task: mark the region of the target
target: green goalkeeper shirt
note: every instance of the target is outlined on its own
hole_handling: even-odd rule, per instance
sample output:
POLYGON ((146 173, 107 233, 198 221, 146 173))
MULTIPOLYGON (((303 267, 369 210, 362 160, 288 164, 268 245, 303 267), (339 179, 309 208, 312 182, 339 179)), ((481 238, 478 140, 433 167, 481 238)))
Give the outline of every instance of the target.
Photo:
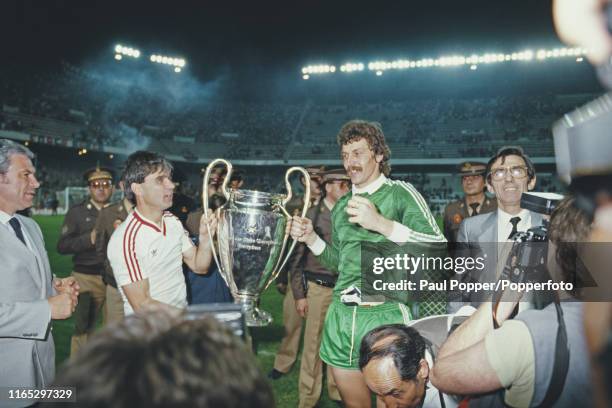
POLYGON ((365 188, 361 189, 355 187, 338 201, 332 211, 332 241, 330 245, 319 238, 310 248, 322 265, 329 269, 338 273, 338 279, 334 289, 334 295, 339 297, 341 292, 352 285, 360 287, 361 275, 361 243, 365 241, 375 243, 392 241, 397 243, 410 242, 442 242, 446 241, 421 194, 409 183, 396 180, 391 180, 382 175, 377 180, 365 188), (350 223, 346 211, 347 204, 353 195, 359 195, 371 201, 382 216, 394 222, 394 227, 391 235, 386 237, 376 232, 365 229, 358 224, 350 223))

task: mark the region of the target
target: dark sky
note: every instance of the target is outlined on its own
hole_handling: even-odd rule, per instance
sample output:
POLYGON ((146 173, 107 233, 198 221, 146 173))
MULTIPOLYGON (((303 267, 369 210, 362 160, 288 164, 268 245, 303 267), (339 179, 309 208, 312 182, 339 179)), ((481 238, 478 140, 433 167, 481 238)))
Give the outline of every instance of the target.
POLYGON ((5 1, 0 5, 0 35, 4 57, 18 65, 43 67, 50 61, 67 60, 75 63, 111 50, 113 43, 121 42, 136 46, 146 52, 157 52, 184 56, 194 70, 202 72, 222 65, 268 67, 299 70, 302 65, 314 62, 343 63, 347 58, 365 61, 377 58, 432 56, 453 52, 509 52, 531 47, 545 47, 558 45, 550 17, 550 2, 539 0, 502 2, 493 0, 435 1, 347 1, 291 0, 270 2, 260 1, 142 1, 32 0, 5 1))

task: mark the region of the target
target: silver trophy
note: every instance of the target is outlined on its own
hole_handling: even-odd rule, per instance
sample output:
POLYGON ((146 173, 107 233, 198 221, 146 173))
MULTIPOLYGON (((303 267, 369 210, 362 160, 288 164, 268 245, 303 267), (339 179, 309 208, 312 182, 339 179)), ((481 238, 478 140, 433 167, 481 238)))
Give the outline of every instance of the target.
POLYGON ((227 188, 232 172, 232 165, 224 159, 216 159, 207 166, 203 182, 203 204, 204 214, 208 217, 210 212, 209 207, 208 185, 212 168, 221 163, 227 167, 227 173, 220 190, 227 200, 225 204, 217 209, 219 219, 215 242, 209 229, 209 235, 214 259, 222 276, 230 289, 236 303, 241 304, 245 313, 247 325, 253 327, 267 326, 273 320, 269 313, 259 309, 257 305, 261 294, 277 276, 287 261, 295 246, 295 240, 288 245, 289 233, 287 224, 291 217, 285 207, 293 195, 288 177, 295 172, 301 172, 305 179, 305 189, 304 204, 300 216, 305 216, 310 198, 310 178, 306 170, 300 167, 290 167, 285 174, 287 195, 266 193, 258 191, 227 188))

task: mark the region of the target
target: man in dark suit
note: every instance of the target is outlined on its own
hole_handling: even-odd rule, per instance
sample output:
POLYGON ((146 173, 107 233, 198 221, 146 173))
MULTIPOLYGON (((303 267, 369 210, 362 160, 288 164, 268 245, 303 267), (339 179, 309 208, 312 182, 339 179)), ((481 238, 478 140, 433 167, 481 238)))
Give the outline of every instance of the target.
MULTIPOLYGON (((36 190, 39 186, 32 161, 35 155, 28 149, 7 139, 0 139, 0 264, 2 268, 2 284, 0 288, 0 373, 0 387, 15 387, 44 388, 52 383, 55 366, 55 351, 50 326, 51 319, 67 319, 73 312, 77 304, 78 287, 73 278, 53 280, 41 230, 33 220, 16 214, 16 212, 31 207, 36 190)), ((0 406, 25 406, 33 404, 31 400, 18 400, 9 402, 0 402, 0 406)))
MULTIPOLYGON (((497 199, 498 207, 496 211, 467 218, 461 223, 458 234, 457 242, 468 244, 470 255, 475 256, 483 256, 485 268, 480 271, 471 270, 458 277, 464 281, 494 282, 497 278, 498 259, 504 261, 498 254, 506 242, 518 231, 525 231, 531 228, 542 224, 543 219, 541 215, 521 208, 521 199, 522 193, 534 189, 536 182, 535 167, 530 159, 524 152, 522 148, 517 146, 507 146, 501 148, 494 157, 489 160, 486 169, 486 181, 489 192, 493 193, 497 199)), ((470 302, 476 306, 491 294, 483 291, 479 293, 473 293, 461 299, 470 302)), ((450 311, 456 311, 459 305, 455 296, 450 306, 450 311)))

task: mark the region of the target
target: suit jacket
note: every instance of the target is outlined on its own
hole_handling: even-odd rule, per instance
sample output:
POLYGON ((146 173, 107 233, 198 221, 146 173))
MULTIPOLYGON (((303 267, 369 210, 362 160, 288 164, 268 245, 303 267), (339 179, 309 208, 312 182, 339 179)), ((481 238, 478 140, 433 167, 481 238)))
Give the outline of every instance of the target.
MULTIPOLYGON (((470 217, 469 210, 465 196, 463 199, 454 201, 450 203, 445 207, 443 220, 444 228, 444 234, 448 242, 457 242, 457 237, 460 225, 463 220, 470 217)), ((495 197, 491 198, 485 195, 485 197, 478 212, 482 214, 493 212, 497 209, 497 201, 495 197)))
MULTIPOLYGON (((51 314, 47 298, 55 294, 52 284, 52 276, 41 230, 34 220, 16 214, 33 248, 29 249, 8 229, 0 225, 0 274, 2 281, 0 288, 0 387, 44 387, 50 385, 53 379, 55 367, 55 350, 50 328, 51 314)), ((4 403, 0 402, 0 406, 20 406, 4 403)))
MULTIPOLYGON (((479 257, 484 257, 484 268, 480 271, 473 269, 457 275, 455 278, 465 282, 469 281, 488 282, 496 282, 499 276, 499 261, 506 262, 500 255, 505 245, 497 242, 498 230, 498 212, 489 213, 467 218, 460 224, 457 241, 459 244, 454 256, 463 257, 469 256, 474 258, 479 257), (462 247, 460 243, 468 244, 462 247)), ((471 303, 475 308, 490 296, 493 292, 480 292, 478 293, 462 293, 461 301, 471 303)), ((542 224, 543 218, 539 213, 530 212, 532 226, 534 227, 542 224)), ((455 303, 461 299, 454 295, 448 310, 454 314, 462 304, 455 303)))

